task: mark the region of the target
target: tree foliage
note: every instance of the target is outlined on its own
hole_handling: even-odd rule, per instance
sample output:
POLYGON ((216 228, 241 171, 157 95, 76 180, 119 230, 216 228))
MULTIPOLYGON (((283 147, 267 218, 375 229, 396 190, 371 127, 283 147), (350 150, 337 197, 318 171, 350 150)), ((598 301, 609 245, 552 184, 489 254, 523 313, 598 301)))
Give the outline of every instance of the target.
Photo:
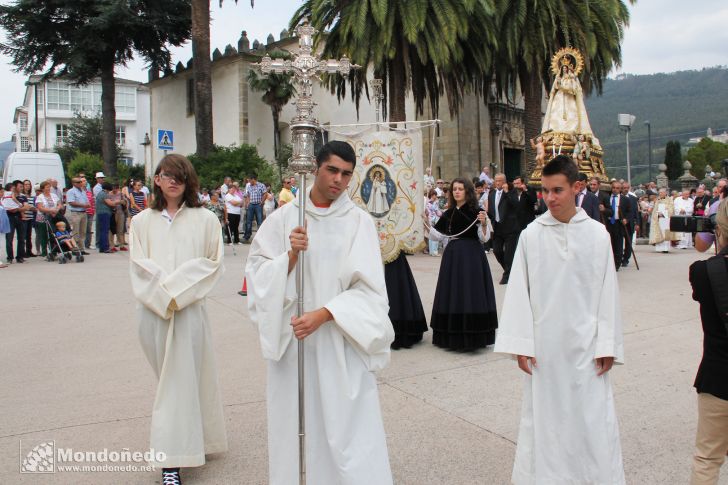
POLYGON ((667 142, 665 149, 665 157, 664 162, 667 167, 666 176, 667 174, 669 180, 675 180, 684 173, 682 166, 683 160, 680 142, 675 140, 672 140, 667 142))
POLYGON ((54 148, 60 154, 62 159, 67 163, 77 152, 81 152, 102 156, 102 121, 100 116, 93 116, 77 113, 68 126, 68 134, 63 145, 54 148))
POLYGON ((121 185, 125 184, 127 180, 139 180, 143 181, 145 185, 150 185, 151 181, 146 179, 145 169, 144 165, 130 164, 119 161, 117 167, 117 178, 115 181, 121 185))
POLYGON ((69 179, 80 173, 85 173, 88 178, 89 182, 93 182, 93 177, 96 172, 103 171, 103 161, 99 153, 76 152, 69 164, 66 173, 69 179))
POLYGON ((52 1, 32 0, 18 0, 10 5, 0 5, 0 24, 7 33, 7 42, 0 45, 0 52, 10 56, 16 71, 28 74, 43 72, 44 77, 60 76, 83 85, 100 76, 102 85, 103 146, 104 169, 111 174, 116 172, 114 85, 114 67, 132 60, 136 52, 153 65, 162 68, 168 67, 171 59, 167 44, 180 46, 190 36, 190 0, 56 0, 52 1))
MULTIPOLYGON (((435 2, 427 0, 306 0, 291 20, 291 29, 309 17, 312 25, 319 30, 317 42, 322 39, 322 32, 327 31, 323 57, 339 57, 346 55, 364 68, 353 72, 349 77, 349 85, 353 98, 358 106, 363 90, 367 92, 367 67, 372 67, 376 77, 383 79, 384 106, 389 105, 389 117, 391 121, 405 121, 405 96, 411 91, 418 113, 423 113, 425 101, 429 102, 434 117, 438 114, 440 97, 446 95, 451 113, 458 110, 463 92, 469 88, 480 93, 490 82, 483 74, 490 70, 497 33, 493 0, 443 0, 435 2)), ((340 99, 346 96, 346 80, 337 75, 327 78, 332 92, 336 92, 340 99)))
MULTIPOLYGON (((293 154, 293 148, 291 144, 285 143, 281 145, 276 161, 279 168, 279 174, 285 174, 288 168, 288 163, 293 154)), ((277 183, 272 185, 277 187, 281 186, 280 181, 277 181, 277 183)))
MULTIPOLYGON (((534 155, 528 140, 537 136, 541 129, 541 106, 544 86, 550 87, 552 76, 549 70, 551 58, 560 48, 570 46, 577 48, 583 55, 585 63, 581 79, 587 94, 593 87, 600 91, 604 80, 611 69, 621 64, 621 44, 624 29, 629 22, 629 12, 623 0, 603 0, 596 2, 546 0, 542 1, 524 0, 496 0, 499 30, 499 44, 494 65, 495 79, 499 92, 505 95, 519 83, 524 96, 526 148, 529 160, 533 160, 534 155)), ((632 4, 636 0, 627 0, 632 4)))
MULTIPOLYGON (((102 155, 102 120, 100 116, 96 115, 93 116, 77 113, 69 124, 68 129, 68 134, 63 145, 57 145, 54 149, 60 156, 67 172, 71 174, 79 173, 70 169, 70 163, 79 154, 93 155, 97 156, 103 160, 102 155)), ((115 145, 115 160, 121 152, 119 147, 115 145)), ((105 170, 102 162, 102 167, 96 171, 105 170)))
POLYGON ((705 174, 705 166, 710 165, 713 171, 720 171, 722 166, 722 160, 728 159, 728 144, 715 141, 708 138, 704 138, 695 146, 690 148, 687 153, 687 159, 692 163, 691 173, 701 180, 705 174))
POLYGON ((227 175, 238 180, 248 176, 252 173, 256 173, 260 182, 274 182, 277 176, 273 166, 258 154, 257 149, 254 145, 243 144, 238 146, 221 147, 217 146, 204 158, 194 154, 188 156, 194 167, 200 180, 201 187, 212 188, 219 186, 227 175))
MULTIPOLYGON (((498 23, 500 27, 499 44, 497 51, 496 77, 499 86, 504 94, 506 88, 514 86, 523 76, 534 77, 548 87, 551 82, 550 64, 552 56, 560 49, 569 46, 576 48, 583 54, 585 63, 582 81, 588 93, 593 87, 599 92, 611 68, 621 65, 621 43, 625 28, 629 21, 629 12, 624 0, 604 0, 597 2, 547 0, 538 2, 531 0, 497 0, 498 23)), ((631 5, 637 0, 627 0, 631 5)))
MULTIPOLYGON (((262 92, 261 100, 271 108, 273 121, 274 137, 274 152, 276 160, 279 160, 281 144, 279 123, 281 111, 297 92, 294 84, 292 75, 271 73, 265 76, 261 76, 252 68, 248 74, 248 81, 250 88, 255 91, 262 92)), ((273 51, 267 54, 272 58, 290 59, 292 57, 290 53, 286 51, 273 51)), ((279 172, 282 172, 282 170, 279 163, 279 172)))
MULTIPOLYGON (((57 145, 54 149, 60 156, 68 178, 73 176, 83 171, 88 175, 100 171, 105 171, 102 155, 102 119, 98 116, 91 116, 77 113, 69 124, 68 134, 63 145, 57 145)), ((114 175, 109 174, 109 180, 121 182, 130 178, 144 180, 144 165, 128 165, 119 159, 116 163, 116 171, 114 175)), ((115 145, 116 153, 115 157, 121 156, 124 152, 120 147, 115 145)))
POLYGON ((653 152, 653 180, 657 173, 656 166, 664 156, 665 140, 677 140, 684 144, 692 137, 704 135, 710 126, 716 134, 728 129, 728 97, 725 90, 728 85, 728 68, 716 67, 693 71, 644 75, 631 75, 618 79, 608 79, 604 84, 602 95, 589 97, 586 101, 591 126, 605 150, 604 160, 608 168, 623 164, 626 159, 625 138, 617 123, 617 114, 630 113, 638 117, 630 135, 630 148, 633 165, 646 165, 648 160, 648 133, 644 121, 649 120, 651 125, 651 137, 653 152))

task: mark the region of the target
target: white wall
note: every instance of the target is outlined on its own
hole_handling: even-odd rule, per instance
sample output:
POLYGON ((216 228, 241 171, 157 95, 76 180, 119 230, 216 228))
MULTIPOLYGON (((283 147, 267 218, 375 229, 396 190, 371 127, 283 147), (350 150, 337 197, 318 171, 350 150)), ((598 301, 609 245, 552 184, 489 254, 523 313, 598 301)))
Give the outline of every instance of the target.
POLYGON ((157 149, 157 129, 172 130, 174 134, 175 152, 185 154, 195 152, 194 116, 187 116, 187 100, 186 87, 187 79, 191 77, 191 70, 183 73, 168 76, 164 79, 156 82, 150 87, 151 95, 151 111, 150 138, 152 142, 151 149, 151 166, 152 172, 163 155, 162 151, 157 149))
MULTIPOLYGON (((163 151, 157 149, 157 129, 174 130, 174 152, 186 155, 196 152, 195 119, 193 115, 187 115, 187 80, 192 77, 192 70, 188 69, 181 73, 167 76, 150 84, 151 113, 150 138, 152 142, 149 168, 153 171, 159 161, 164 155, 163 151)), ((213 63, 212 74, 213 106, 213 135, 215 143, 223 146, 239 144, 238 101, 238 86, 237 57, 213 63)))
MULTIPOLYGON (((239 60, 230 59, 217 62, 212 73, 212 86, 213 98, 212 102, 213 116, 213 137, 216 144, 223 146, 228 146, 232 144, 240 145, 239 124, 239 88, 238 84, 239 80, 238 66, 239 60)), ((194 149, 184 154, 194 152, 194 149)))
POLYGON ((143 86, 139 86, 137 90, 137 120, 132 129, 127 131, 127 148, 131 150, 132 145, 134 147, 133 151, 134 155, 134 163, 138 165, 145 164, 146 160, 145 152, 146 148, 141 144, 144 140, 145 134, 149 134, 150 140, 152 136, 150 129, 150 93, 147 87, 143 86), (134 145, 131 144, 130 136, 133 131, 134 145))
MULTIPOLYGON (((187 155, 196 151, 194 117, 186 114, 187 80, 192 74, 190 69, 181 73, 169 75, 148 85, 151 91, 151 116, 150 137, 154 143, 151 149, 150 169, 154 168, 163 155, 162 151, 156 149, 156 133, 159 128, 174 130, 175 152, 187 155)), ((239 84, 241 74, 241 63, 248 62, 237 56, 214 61, 212 71, 214 143, 224 146, 241 144, 239 84)), ((324 87, 316 84, 314 88, 315 114, 321 124, 349 124, 375 122, 375 107, 365 97, 361 101, 358 119, 354 102, 348 97, 341 102, 324 87)), ((261 156, 272 162, 274 158, 273 123, 270 107, 261 100, 262 93, 254 91, 248 87, 248 142, 257 146, 261 156)), ((289 103, 283 110, 280 117, 283 142, 290 143, 290 134, 287 125, 295 114, 295 104, 289 103)), ((414 102, 408 98, 406 105, 407 120, 415 120, 414 102)))

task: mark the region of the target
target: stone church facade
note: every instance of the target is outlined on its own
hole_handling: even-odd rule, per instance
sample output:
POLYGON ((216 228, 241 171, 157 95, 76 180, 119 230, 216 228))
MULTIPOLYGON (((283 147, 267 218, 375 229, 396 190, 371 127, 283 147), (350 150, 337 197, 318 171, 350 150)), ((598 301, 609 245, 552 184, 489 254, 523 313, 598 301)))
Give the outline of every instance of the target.
MULTIPOLYGON (((431 129, 435 131, 435 136, 432 167, 435 178, 451 179, 458 176, 477 176, 486 164, 491 167, 491 175, 503 171, 510 178, 524 173, 525 167, 524 137, 522 99, 520 104, 504 102, 491 90, 486 97, 467 94, 458 113, 450 116, 445 99, 441 101, 439 130, 431 129)), ((431 153, 430 141, 432 132, 423 137, 424 143, 423 152, 427 154, 431 153)))

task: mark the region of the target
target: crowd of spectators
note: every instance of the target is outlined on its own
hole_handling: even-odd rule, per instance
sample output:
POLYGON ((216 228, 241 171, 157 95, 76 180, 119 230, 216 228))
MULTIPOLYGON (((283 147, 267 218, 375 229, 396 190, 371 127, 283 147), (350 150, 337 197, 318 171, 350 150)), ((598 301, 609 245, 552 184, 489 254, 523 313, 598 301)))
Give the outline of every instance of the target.
MULTIPOLYGON (((25 263, 26 258, 47 257, 55 242, 49 236, 49 230, 56 234, 56 223, 63 223, 81 254, 87 256, 92 249, 104 254, 128 250, 128 231, 131 219, 151 205, 151 195, 143 180, 128 180, 122 185, 108 182, 103 172, 97 172, 92 184, 83 172, 71 178, 71 188, 61 190, 57 180, 49 179, 36 184, 29 180, 15 180, 0 188, 0 232, 5 238, 5 263, 0 263, 0 269, 12 263, 25 263)), ((219 218, 226 244, 249 244, 256 228, 276 209, 294 200, 297 191, 296 178, 292 176, 281 179, 281 190, 274 194, 271 183, 259 181, 256 174, 237 180, 226 176, 221 185, 211 189, 204 188, 199 192, 200 201, 219 218)))
MULTIPOLYGON (((670 248, 687 249, 695 246, 699 249, 712 242, 710 234, 667 233, 667 249, 660 236, 664 231, 658 230, 661 224, 666 225, 672 215, 697 216, 708 216, 715 211, 727 184, 726 178, 720 179, 711 190, 701 184, 695 188, 682 191, 659 189, 654 181, 632 187, 629 181, 612 179, 609 184, 609 190, 604 190, 603 182, 597 176, 589 179, 581 173, 579 180, 581 190, 576 199, 577 206, 582 208, 594 219, 604 224, 612 237, 617 267, 628 265, 632 248, 638 238, 645 238, 661 252, 668 252, 670 248), (669 209, 663 201, 665 197, 670 199, 669 209), (655 209, 657 202, 660 210, 655 209)), ((528 187, 523 176, 497 184, 495 179, 504 174, 491 175, 490 166, 486 164, 479 175, 472 178, 481 209, 488 212, 489 194, 503 186, 515 191, 520 202, 522 193, 527 197, 516 211, 522 228, 531 220, 529 201, 534 200, 533 215, 537 216, 547 211, 539 192, 528 187)), ((448 209, 448 193, 450 185, 446 180, 432 177, 431 168, 426 168, 424 178, 424 217, 428 226, 434 226, 444 211, 448 209)), ((436 256, 441 255, 443 243, 426 240, 425 254, 436 256)), ((485 251, 492 249, 492 240, 485 244, 485 251)))
MULTIPOLYGON (((61 190, 57 180, 51 179, 35 183, 30 180, 15 180, 0 188, 0 234, 5 233, 6 263, 23 263, 28 258, 48 256, 49 230, 55 230, 55 223, 60 220, 66 224, 76 245, 85 256, 91 249, 106 254, 128 250, 127 234, 130 220, 150 205, 150 191, 141 180, 128 180, 122 185, 107 182, 103 172, 97 172, 91 184, 84 172, 75 175, 68 190, 61 190)), ((581 191, 576 204, 614 233, 615 264, 622 266, 629 263, 629 251, 638 236, 646 238, 663 252, 673 248, 705 247, 708 235, 673 234, 657 230, 662 220, 677 215, 707 215, 716 208, 727 180, 721 178, 711 191, 703 185, 691 190, 668 193, 651 182, 633 188, 625 180, 611 180, 611 193, 604 191, 600 179, 581 176, 581 191), (656 242, 655 233, 666 236, 656 242), (613 206, 616 194, 620 202, 613 206), (665 204, 665 197, 670 197, 670 204, 665 204)), ((294 199, 297 189, 295 176, 282 178, 280 191, 274 191, 270 183, 259 181, 255 173, 237 180, 226 176, 220 186, 199 191, 200 200, 219 218, 226 244, 249 244, 255 227, 278 208, 294 199)), ((486 164, 479 175, 472 178, 480 208, 489 213, 489 196, 495 191, 500 202, 500 190, 513 191, 508 201, 515 197, 514 212, 519 232, 535 217, 547 211, 540 193, 528 186, 523 177, 508 181, 503 174, 491 175, 490 166, 486 164)), ((434 226, 448 208, 450 184, 442 178, 435 179, 428 166, 424 176, 424 217, 428 226, 434 226)), ((443 243, 426 240, 425 253, 436 257, 442 253, 443 243)), ((484 244, 485 252, 492 250, 492 240, 484 244)))
POLYGON ((93 185, 82 171, 71 178, 71 188, 61 189, 57 180, 53 179, 44 180, 34 184, 32 180, 13 180, 0 189, 0 231, 5 237, 5 263, 0 264, 0 269, 12 263, 25 263, 27 258, 44 257, 50 260, 50 254, 57 249, 72 248, 82 255, 88 255, 90 250, 96 250, 100 253, 107 254, 128 250, 126 235, 131 218, 149 205, 149 190, 141 180, 128 180, 122 185, 108 182, 103 172, 96 172, 93 185), (63 236, 68 231, 73 242, 59 244, 54 235, 63 236))
POLYGON ((293 200, 297 191, 296 180, 294 176, 286 177, 281 180, 281 190, 276 194, 273 189, 271 183, 259 181, 255 173, 238 181, 229 176, 224 178, 222 185, 211 189, 203 188, 200 194, 201 202, 217 216, 221 224, 224 240, 226 245, 250 244, 253 233, 253 223, 257 227, 275 210, 293 200))

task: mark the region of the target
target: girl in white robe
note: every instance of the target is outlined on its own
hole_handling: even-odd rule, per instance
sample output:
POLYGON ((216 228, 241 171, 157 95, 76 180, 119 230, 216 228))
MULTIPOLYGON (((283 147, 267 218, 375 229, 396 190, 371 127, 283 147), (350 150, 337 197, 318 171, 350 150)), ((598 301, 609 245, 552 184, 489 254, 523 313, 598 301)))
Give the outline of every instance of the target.
MULTIPOLYGON (((139 332, 142 348, 159 380, 152 413, 150 448, 163 453, 165 458, 150 463, 161 468, 197 467, 205 464, 205 454, 227 451, 227 444, 222 403, 218 386, 216 369, 205 299, 223 272, 223 247, 219 221, 213 213, 200 205, 194 188, 194 198, 187 198, 171 217, 166 208, 159 210, 159 203, 133 217, 130 232, 131 285, 138 302, 139 332)), ((178 155, 168 155, 160 162, 155 175, 155 200, 163 195, 156 181, 165 170, 173 171, 181 162, 173 157, 185 158, 178 155)), ((188 181, 187 187, 197 180, 189 174, 176 174, 171 177, 188 181)))

